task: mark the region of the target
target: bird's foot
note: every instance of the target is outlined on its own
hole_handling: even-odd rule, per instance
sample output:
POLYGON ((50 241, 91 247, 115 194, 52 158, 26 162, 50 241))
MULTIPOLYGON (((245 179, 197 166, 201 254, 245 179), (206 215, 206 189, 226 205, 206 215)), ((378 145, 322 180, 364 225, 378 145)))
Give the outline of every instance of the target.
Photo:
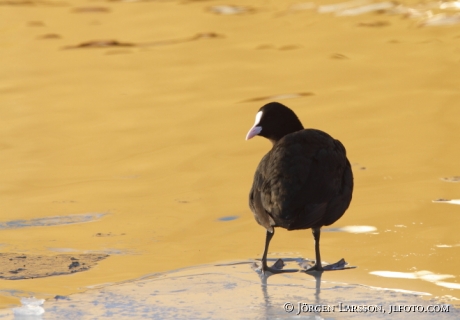
POLYGON ((254 262, 253 268, 254 270, 262 275, 267 275, 283 273, 292 272, 297 272, 298 270, 291 269, 287 269, 283 270, 283 268, 285 265, 284 261, 282 259, 278 259, 271 267, 268 267, 265 263, 264 265, 263 261, 261 266, 259 266, 255 263, 254 262))
POLYGON ((332 264, 328 264, 323 266, 321 263, 317 263, 317 262, 312 266, 307 263, 303 263, 301 266, 305 268, 305 272, 317 272, 330 271, 343 270, 357 268, 354 266, 348 266, 348 263, 342 258, 337 262, 332 264))
POLYGON ((343 258, 338 261, 338 262, 324 266, 323 265, 323 269, 326 271, 331 270, 342 270, 350 268, 352 268, 353 267, 348 267, 348 263, 343 258))
POLYGON ((283 270, 282 270, 285 265, 284 261, 281 259, 277 259, 274 264, 270 267, 269 267, 266 265, 262 264, 262 269, 263 273, 268 272, 274 273, 274 274, 283 272, 283 270))

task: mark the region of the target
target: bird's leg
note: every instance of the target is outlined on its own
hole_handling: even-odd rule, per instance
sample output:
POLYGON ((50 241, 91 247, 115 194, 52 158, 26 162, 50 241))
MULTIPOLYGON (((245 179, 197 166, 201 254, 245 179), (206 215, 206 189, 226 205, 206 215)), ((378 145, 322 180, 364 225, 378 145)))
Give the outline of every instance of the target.
POLYGON ((310 269, 309 270, 323 271, 324 270, 322 266, 320 252, 320 228, 312 228, 312 233, 314 238, 315 244, 315 255, 316 257, 315 266, 314 266, 310 269))
POLYGON ((274 235, 274 228, 272 228, 273 232, 267 231, 266 235, 266 239, 264 251, 262 258, 262 265, 260 269, 256 269, 257 271, 261 270, 261 275, 264 279, 265 278, 271 275, 269 274, 267 276, 267 272, 271 273, 271 274, 286 273, 298 272, 298 270, 296 269, 284 269, 282 268, 286 265, 282 259, 278 259, 271 267, 268 267, 267 262, 267 256, 268 252, 269 244, 274 235))
POLYGON ((316 258, 315 265, 306 271, 316 271, 321 272, 325 271, 340 270, 355 268, 356 267, 348 267, 346 261, 342 259, 335 263, 327 265, 323 267, 321 262, 320 249, 320 244, 319 246, 320 238, 320 228, 312 228, 312 231, 315 242, 315 252, 316 258))
POLYGON ((265 273, 266 270, 270 269, 267 265, 267 256, 268 252, 269 244, 271 240, 274 235, 274 231, 275 229, 273 227, 273 232, 270 232, 268 229, 266 232, 266 239, 265 246, 262 258, 262 273, 265 273))
POLYGON ((262 274, 266 275, 265 274, 267 271, 273 273, 273 274, 277 273, 281 273, 285 272, 284 270, 268 267, 267 262, 267 256, 268 252, 269 244, 271 240, 274 235, 274 231, 275 229, 273 227, 273 232, 271 232, 267 230, 266 237, 266 239, 264 251, 262 259, 262 266, 261 271, 262 269, 262 274))

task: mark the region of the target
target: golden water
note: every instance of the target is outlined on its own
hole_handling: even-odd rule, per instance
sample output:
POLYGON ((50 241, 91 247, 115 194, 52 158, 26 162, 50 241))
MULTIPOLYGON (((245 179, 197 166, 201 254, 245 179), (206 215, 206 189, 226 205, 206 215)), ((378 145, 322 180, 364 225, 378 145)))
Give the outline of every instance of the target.
MULTIPOLYGON (((458 140, 460 136, 460 26, 422 27, 402 16, 368 14, 344 18, 309 10, 288 12, 289 4, 272 1, 235 1, 231 4, 250 5, 256 10, 240 15, 217 15, 208 10, 215 2, 189 1, 105 2, 82 1, 62 2, 57 1, 18 6, 0 4, 0 45, 1 67, 0 96, 0 221, 94 212, 110 212, 97 222, 61 226, 0 230, 0 250, 6 252, 53 254, 50 248, 72 249, 81 252, 119 250, 124 254, 113 255, 89 271, 67 276, 15 281, 0 281, 0 290, 23 290, 43 294, 67 294, 84 290, 86 286, 135 278, 145 274, 194 265, 261 257, 265 231, 254 221, 246 200, 256 166, 271 144, 263 138, 243 141, 260 105, 276 99, 294 109, 306 127, 322 129, 343 142, 354 166, 355 188, 352 206, 334 226, 375 225, 377 232, 361 234, 330 232, 322 235, 322 258, 331 263, 343 257, 358 269, 325 274, 324 279, 428 292, 435 296, 450 295, 460 298, 460 291, 418 279, 383 278, 369 273, 375 271, 414 272, 423 270, 454 277, 443 281, 460 284, 459 206, 431 202, 437 198, 460 198, 460 183, 445 182, 440 178, 460 175, 458 140), (115 40, 137 46, 63 49, 92 40, 115 40), (73 12, 74 7, 107 7, 110 12, 73 12), (382 20, 390 24, 378 28, 359 25, 382 20), (255 98, 308 92, 314 95, 281 96, 259 101, 255 98), (239 219, 222 223, 218 218, 239 215, 239 219), (106 237, 96 237, 96 233, 111 233, 106 237), (43 37, 55 33, 59 38, 43 37)), ((279 230, 269 249, 274 256, 314 257, 310 230, 293 232, 279 230)), ((0 307, 18 300, 0 296, 0 307)))

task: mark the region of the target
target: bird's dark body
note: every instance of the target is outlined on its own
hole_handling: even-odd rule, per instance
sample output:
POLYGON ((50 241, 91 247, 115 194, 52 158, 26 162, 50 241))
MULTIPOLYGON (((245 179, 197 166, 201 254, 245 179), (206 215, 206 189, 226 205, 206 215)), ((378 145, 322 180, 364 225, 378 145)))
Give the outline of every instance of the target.
POLYGON ((273 233, 273 227, 280 227, 291 230, 318 228, 332 224, 342 216, 351 202, 353 187, 353 175, 344 147, 340 141, 334 139, 323 131, 312 129, 304 129, 286 135, 274 143, 273 147, 262 159, 256 171, 252 188, 249 197, 249 204, 257 222, 269 231, 273 233))

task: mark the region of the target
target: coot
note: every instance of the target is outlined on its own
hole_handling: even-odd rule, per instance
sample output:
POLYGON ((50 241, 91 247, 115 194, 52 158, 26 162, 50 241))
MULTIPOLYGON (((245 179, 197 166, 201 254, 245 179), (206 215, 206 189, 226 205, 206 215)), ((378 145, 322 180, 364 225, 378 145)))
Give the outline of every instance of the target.
POLYGON ((265 247, 262 259, 262 273, 268 271, 275 273, 282 271, 267 267, 267 256, 269 244, 274 234, 275 227, 281 227, 288 230, 311 229, 314 237, 316 261, 314 266, 310 270, 324 271, 328 269, 337 269, 333 266, 322 267, 319 244, 320 236, 320 228, 331 224, 338 220, 348 208, 352 198, 353 184, 353 176, 350 164, 346 156, 346 150, 340 141, 336 140, 326 133, 315 129, 305 129, 299 119, 291 109, 277 102, 272 102, 263 106, 256 115, 255 123, 246 136, 246 140, 258 135, 269 139, 273 145, 271 150, 263 157, 256 170, 252 187, 249 196, 249 205, 257 222, 267 230, 265 247))

